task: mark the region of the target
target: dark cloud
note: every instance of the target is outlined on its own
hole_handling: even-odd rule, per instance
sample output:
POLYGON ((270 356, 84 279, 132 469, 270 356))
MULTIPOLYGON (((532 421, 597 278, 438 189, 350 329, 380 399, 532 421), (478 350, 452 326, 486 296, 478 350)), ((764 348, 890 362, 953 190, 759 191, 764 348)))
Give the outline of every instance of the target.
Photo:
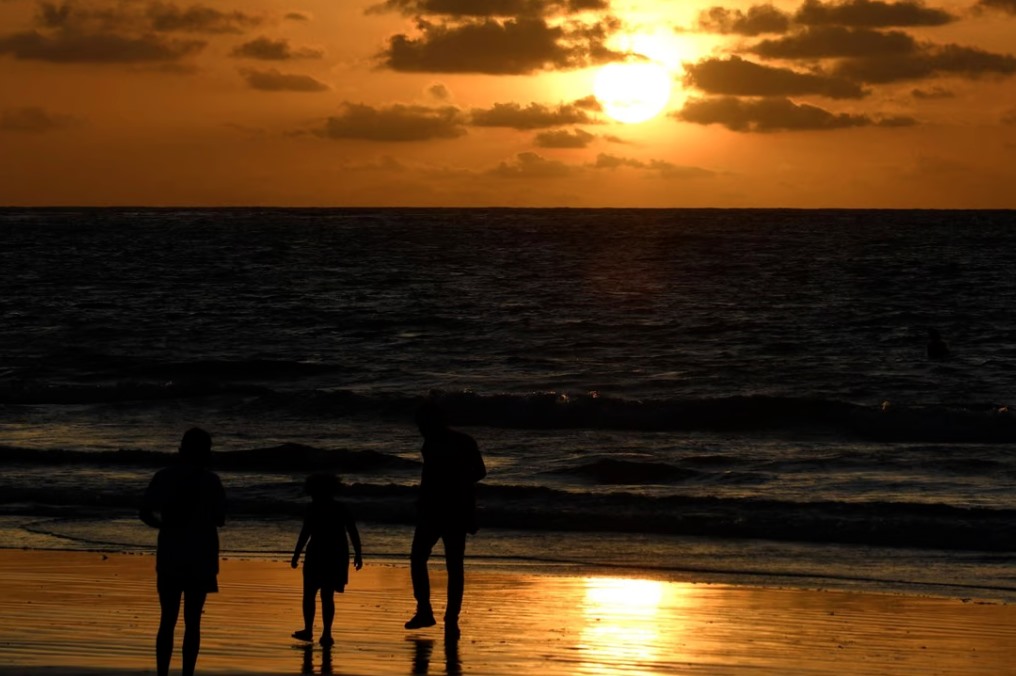
POLYGON ((383 142, 407 142, 457 138, 467 134, 464 117, 459 109, 452 107, 431 108, 420 106, 395 105, 381 108, 345 102, 341 114, 327 118, 324 127, 313 132, 318 136, 334 139, 353 139, 383 142))
POLYGON ((439 100, 447 100, 451 97, 451 93, 445 85, 440 83, 437 83, 430 86, 427 91, 433 97, 439 100))
POLYGON ((295 11, 285 13, 284 18, 285 20, 298 21, 309 21, 311 18, 309 14, 303 12, 295 11))
POLYGON ((516 103, 497 103, 488 109, 472 109, 471 114, 471 124, 480 127, 504 127, 522 130, 542 129, 577 124, 594 124, 599 122, 587 112, 586 99, 569 104, 563 104, 553 108, 532 102, 524 108, 516 103))
POLYGON ((398 12, 408 16, 435 15, 454 17, 498 17, 545 16, 576 13, 588 11, 604 11, 609 9, 609 0, 384 0, 386 1, 369 9, 370 13, 391 12, 398 12))
POLYGON ((63 129, 74 125, 78 121, 70 116, 55 114, 51 113, 40 107, 23 107, 3 110, 0 114, 0 130, 13 132, 42 133, 63 129))
POLYGON ((701 99, 689 99, 681 111, 671 114, 677 119, 702 125, 719 124, 733 131, 744 132, 762 132, 828 130, 876 125, 891 126, 911 125, 915 123, 911 118, 891 118, 883 120, 875 120, 866 115, 836 114, 810 104, 798 104, 786 98, 742 99, 734 97, 721 97, 701 99))
POLYGON ((37 3, 36 24, 42 28, 57 29, 73 29, 84 32, 149 32, 240 33, 264 23, 263 17, 239 11, 222 11, 210 6, 194 5, 184 8, 168 2, 148 2, 124 0, 107 4, 42 0, 37 3))
POLYGON ((603 45, 616 23, 606 22, 590 25, 550 26, 541 19, 521 19, 505 21, 487 20, 454 25, 432 23, 422 20, 418 21, 419 37, 414 39, 404 34, 394 35, 380 57, 384 66, 393 70, 410 72, 512 74, 526 74, 545 69, 572 69, 620 58, 603 45))
POLYGON ((981 10, 997 10, 1012 14, 1016 14, 1016 0, 979 0, 976 7, 981 10))
POLYGON ((525 152, 517 155, 514 161, 501 163, 489 172, 491 175, 503 178, 532 178, 541 179, 565 177, 576 174, 579 170, 560 161, 546 159, 538 154, 530 152, 525 152))
POLYGON ((955 97, 955 93, 942 87, 936 86, 926 90, 917 88, 916 88, 911 91, 911 95, 916 99, 923 100, 946 99, 955 97))
POLYGON ((542 132, 536 135, 535 142, 538 147, 549 148, 584 148, 589 146, 595 138, 595 136, 578 128, 571 132, 567 130, 557 130, 542 132))
POLYGON ((840 76, 867 83, 883 83, 922 79, 942 75, 958 75, 973 78, 989 75, 1007 76, 1016 73, 1016 57, 1006 54, 997 54, 974 48, 951 44, 947 45, 926 45, 918 52, 913 54, 844 60, 835 67, 834 73, 840 76))
POLYGON ((747 12, 715 6, 699 14, 698 23, 699 30, 724 34, 735 34, 747 36, 755 36, 766 33, 784 33, 790 28, 790 16, 771 5, 756 5, 749 8, 747 12))
POLYGON ((327 85, 307 75, 283 73, 275 69, 261 70, 246 69, 239 71, 251 88, 263 91, 315 92, 325 91, 329 89, 327 85))
POLYGON ((320 58, 324 54, 321 50, 306 48, 293 49, 286 39, 273 40, 262 36, 240 45, 233 49, 231 53, 233 57, 267 60, 286 60, 306 58, 320 58))
POLYGON ((0 54, 10 54, 16 58, 26 60, 36 60, 60 63, 137 63, 173 61, 184 58, 201 50, 206 42, 193 40, 169 40, 153 35, 133 37, 110 33, 81 34, 67 31, 59 31, 51 35, 45 35, 35 31, 29 31, 0 37, 0 54))
POLYGON ((660 160, 652 160, 648 162, 631 158, 626 158, 600 153, 594 163, 589 165, 596 169, 614 170, 622 168, 632 168, 657 172, 662 178, 673 179, 703 178, 715 175, 716 173, 699 167, 676 165, 672 163, 660 160))
POLYGON ((696 87, 708 93, 738 96, 784 96, 814 94, 838 99, 864 97, 865 93, 859 85, 846 79, 817 74, 802 73, 787 69, 760 65, 735 56, 725 60, 712 58, 685 66, 685 85, 696 87))
POLYGON ((941 9, 927 7, 917 0, 905 0, 898 2, 884 2, 880 0, 849 0, 837 3, 824 3, 820 0, 806 0, 794 15, 795 22, 806 25, 833 25, 874 28, 884 27, 933 26, 943 25, 955 21, 956 17, 941 9))
POLYGON ((264 20, 259 17, 239 11, 222 11, 209 6, 195 5, 183 8, 171 3, 155 2, 148 6, 147 15, 152 29, 161 32, 175 31, 205 33, 241 33, 262 24, 264 20))
POLYGON ((908 54, 917 50, 917 44, 913 37, 900 31, 883 32, 864 28, 849 28, 837 26, 820 26, 806 29, 800 32, 774 40, 763 40, 748 50, 765 58, 794 59, 812 59, 838 57, 878 57, 884 55, 908 54))

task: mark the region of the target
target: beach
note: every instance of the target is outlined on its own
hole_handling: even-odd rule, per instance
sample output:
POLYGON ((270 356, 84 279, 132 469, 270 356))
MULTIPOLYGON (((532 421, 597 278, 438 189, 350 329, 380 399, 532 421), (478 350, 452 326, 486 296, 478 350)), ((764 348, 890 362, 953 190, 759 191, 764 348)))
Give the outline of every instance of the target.
MULTIPOLYGON (((284 560, 229 558, 221 562, 220 593, 210 596, 205 608, 198 673, 241 674, 470 674, 495 676, 526 673, 553 674, 888 674, 997 675, 1015 673, 1016 605, 973 599, 665 581, 637 574, 609 576, 574 570, 549 571, 467 564, 467 589, 459 643, 446 643, 440 626, 410 633, 401 626, 414 609, 408 568, 404 561, 369 559, 336 602, 335 646, 329 652, 289 638, 299 626, 300 576, 284 560)), ((0 675, 103 676, 154 673, 153 645, 158 616, 152 555, 71 551, 0 550, 0 590, 5 606, 0 619, 0 675)), ((443 608, 444 575, 439 556, 432 568, 437 613, 443 608)), ((172 666, 179 673, 179 651, 172 666)))

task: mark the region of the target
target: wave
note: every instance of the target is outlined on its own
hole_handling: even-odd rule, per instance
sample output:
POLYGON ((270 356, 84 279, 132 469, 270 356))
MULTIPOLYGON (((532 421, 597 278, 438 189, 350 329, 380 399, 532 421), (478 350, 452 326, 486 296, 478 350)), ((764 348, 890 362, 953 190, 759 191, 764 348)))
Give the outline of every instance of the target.
MULTIPOLYGON (((214 454, 213 468, 218 469, 299 472, 308 472, 325 470, 360 473, 384 470, 419 469, 419 462, 370 450, 354 451, 343 449, 323 449, 292 443, 256 449, 220 452, 214 454)), ((54 466, 118 466, 161 467, 176 460, 175 454, 163 452, 128 449, 113 451, 84 451, 57 449, 42 450, 5 446, 0 446, 0 464, 18 463, 54 466)))
POLYGON ((278 391, 256 381, 267 379, 266 373, 298 371, 306 375, 326 374, 331 367, 296 363, 255 361, 239 363, 206 363, 148 368, 147 375, 159 374, 169 377, 175 367, 195 377, 164 381, 127 381, 90 385, 74 384, 48 385, 6 377, 0 385, 0 405, 63 404, 95 404, 142 400, 163 400, 228 395, 230 413, 248 416, 302 418, 324 421, 355 415, 406 419, 425 398, 435 399, 445 407, 455 425, 538 430, 577 429, 603 429, 637 431, 776 433, 803 436, 823 436, 881 442, 979 443, 1016 443, 1016 416, 1005 406, 992 403, 972 403, 960 406, 932 406, 885 402, 869 405, 821 398, 764 396, 634 399, 596 393, 570 394, 554 392, 480 394, 472 391, 392 392, 365 393, 347 389, 297 389, 278 391), (262 370, 260 375, 243 376, 253 364, 262 370), (232 372, 233 380, 222 377, 232 372))
MULTIPOLYGON (((541 487, 480 485, 478 493, 480 523, 482 527, 528 531, 602 532, 704 536, 733 539, 755 539, 1009 553, 1016 550, 1016 509, 969 508, 908 502, 853 502, 831 501, 800 502, 746 498, 692 497, 681 496, 657 497, 624 493, 596 494, 571 492, 541 487)), ((124 490, 64 489, 56 492, 38 487, 24 486, 8 490, 0 506, 2 513, 34 514, 83 518, 112 510, 118 513, 135 509, 140 496, 124 490)), ((343 488, 343 498, 361 522, 412 524, 416 489, 410 485, 351 483, 343 488)), ((229 488, 230 518, 267 519, 295 516, 303 512, 304 504, 296 482, 229 488)))

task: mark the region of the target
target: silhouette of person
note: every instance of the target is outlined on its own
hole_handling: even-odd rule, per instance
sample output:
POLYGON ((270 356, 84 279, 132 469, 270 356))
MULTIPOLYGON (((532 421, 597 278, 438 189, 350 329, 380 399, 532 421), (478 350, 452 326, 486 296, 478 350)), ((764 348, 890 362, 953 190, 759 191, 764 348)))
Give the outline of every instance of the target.
POLYGON ((157 585, 161 611, 160 622, 156 640, 157 676, 168 676, 174 641, 174 633, 182 598, 184 610, 183 676, 193 676, 200 646, 200 621, 207 594, 218 592, 219 546, 217 527, 224 525, 225 495, 219 476, 205 468, 211 457, 212 436, 200 428, 191 428, 183 435, 176 463, 157 472, 145 492, 139 516, 144 523, 159 530, 156 561, 157 585))
POLYGON ((947 359, 950 355, 948 347, 937 330, 929 327, 928 332, 927 355, 929 359, 938 360, 947 359))
POLYGON ((363 564, 361 542, 356 524, 343 504, 335 499, 340 483, 334 474, 321 473, 312 475, 305 481, 305 492, 313 499, 307 510, 291 561, 291 567, 298 568, 300 555, 306 545, 303 572, 303 594, 302 605, 304 628, 293 633, 292 637, 306 641, 313 641, 313 628, 316 606, 316 596, 320 594, 322 612, 323 630, 319 643, 327 649, 334 643, 331 633, 335 613, 334 593, 343 593, 349 577, 349 545, 346 534, 353 543, 355 569, 360 570, 363 564))
POLYGON ((411 572, 414 595, 417 605, 415 615, 405 623, 405 629, 416 629, 436 625, 430 599, 430 585, 427 562, 438 539, 443 543, 448 576, 447 603, 444 620, 446 639, 458 640, 459 634, 458 620, 464 591, 464 561, 466 534, 477 532, 475 485, 486 476, 486 469, 475 439, 466 434, 449 428, 444 412, 436 403, 426 402, 416 411, 416 422, 424 441, 421 450, 423 461, 417 506, 417 520, 411 551, 411 572))

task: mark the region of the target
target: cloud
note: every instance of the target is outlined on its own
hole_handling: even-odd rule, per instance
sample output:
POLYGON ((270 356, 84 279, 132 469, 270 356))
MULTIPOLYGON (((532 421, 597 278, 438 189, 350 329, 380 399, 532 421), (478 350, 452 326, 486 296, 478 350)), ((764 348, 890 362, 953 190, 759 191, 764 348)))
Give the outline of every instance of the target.
POLYGON ((545 69, 560 70, 573 69, 617 59, 621 56, 605 48, 604 43, 617 24, 609 21, 588 25, 552 26, 540 19, 520 18, 506 21, 486 20, 455 25, 431 23, 420 19, 417 25, 421 36, 414 39, 402 33, 391 37, 388 46, 380 55, 382 65, 393 70, 407 72, 511 74, 526 74, 545 69))
POLYGON ((822 26, 807 29, 775 40, 764 40, 751 47, 749 51, 765 58, 792 59, 811 59, 841 57, 878 57, 884 55, 905 54, 917 51, 917 44, 913 37, 900 31, 881 32, 865 28, 848 28, 837 26, 822 26))
POLYGON ((307 75, 283 73, 275 69, 262 70, 248 69, 243 69, 239 72, 251 88, 263 91, 317 92, 325 91, 329 89, 327 85, 307 75))
POLYGON ((22 107, 3 110, 0 114, 0 130, 13 132, 42 133, 63 129, 74 125, 79 121, 74 117, 50 113, 40 107, 22 107))
POLYGON ((898 2, 884 2, 880 0, 849 0, 837 3, 824 3, 820 0, 806 0, 794 15, 795 22, 806 25, 834 25, 875 28, 883 27, 932 26, 942 25, 955 21, 956 17, 941 9, 930 8, 915 0, 905 0, 898 2))
POLYGON ((338 139, 353 139, 382 142, 408 142, 458 138, 466 134, 464 117, 459 109, 451 106, 436 108, 396 104, 388 107, 376 108, 363 104, 344 102, 341 114, 327 118, 324 126, 312 133, 325 138, 338 139))
POLYGON ((294 50, 286 39, 273 40, 263 36, 242 44, 232 50, 231 55, 240 58, 248 58, 264 60, 277 60, 310 59, 321 58, 323 51, 310 48, 301 48, 294 50))
POLYGON ((518 153, 513 162, 502 162, 487 173, 491 175, 503 178, 515 179, 520 178, 531 178, 542 179, 567 177, 577 173, 581 170, 559 161, 547 159, 535 153, 529 152, 518 153))
POLYGON ((264 23, 262 18, 239 11, 222 11, 209 6, 195 5, 182 9, 171 3, 155 2, 148 6, 147 14, 152 29, 158 31, 176 31, 206 33, 241 33, 250 28, 256 27, 264 23))
POLYGON ((865 93, 859 85, 846 79, 817 74, 801 73, 788 69, 765 66, 733 56, 726 60, 713 58, 703 60, 695 64, 685 65, 685 86, 694 86, 708 93, 738 96, 782 96, 815 94, 837 99, 864 97, 865 93))
POLYGON ((455 17, 498 17, 545 16, 593 11, 604 11, 609 9, 609 0, 410 0, 384 0, 386 1, 369 9, 368 13, 398 12, 407 16, 436 15, 455 17))
POLYGON ((311 21, 311 16, 304 12, 296 11, 292 11, 287 13, 282 17, 286 20, 295 21, 311 21))
POLYGON ((1000 119, 1000 122, 1005 125, 1016 126, 1016 108, 1013 108, 1004 113, 1000 119))
POLYGON ((646 162, 640 160, 615 156, 604 153, 600 153, 594 163, 590 165, 593 169, 614 170, 621 168, 632 168, 657 172, 661 178, 672 179, 702 178, 712 176, 716 173, 699 167, 677 165, 663 160, 653 160, 646 162))
POLYGON ((538 147, 549 148, 584 148, 589 146, 596 137, 592 134, 580 129, 575 129, 572 133, 567 130, 556 130, 538 133, 535 138, 535 142, 538 147))
POLYGON ((739 10, 732 10, 717 6, 712 7, 708 10, 699 13, 698 26, 700 30, 723 34, 735 34, 747 36, 755 36, 766 33, 785 33, 790 27, 790 16, 771 5, 755 5, 750 7, 746 13, 739 10))
POLYGON ((923 100, 928 100, 954 98, 955 97, 955 93, 942 87, 936 86, 926 90, 916 88, 911 91, 911 95, 916 99, 923 100))
POLYGON ((83 32, 124 32, 145 33, 149 32, 240 33, 264 23, 263 17, 239 11, 222 11, 210 6, 197 5, 181 8, 172 3, 157 1, 122 0, 108 4, 42 0, 37 3, 36 24, 42 28, 75 30, 83 32))
POLYGON ((916 123, 912 118, 897 117, 875 120, 866 115, 836 114, 810 104, 797 104, 787 98, 773 98, 745 100, 733 97, 720 97, 703 99, 689 99, 681 110, 671 115, 677 119, 701 125, 719 124, 733 131, 742 132, 763 132, 819 130, 829 130, 876 125, 883 126, 909 126, 916 123))
POLYGON ((445 85, 441 83, 436 83, 427 88, 428 94, 439 100, 447 100, 451 98, 451 93, 445 85))
POLYGON ((535 103, 531 103, 524 108, 516 103, 497 103, 488 109, 472 109, 471 114, 471 125, 479 127, 504 127, 522 130, 532 130, 578 124, 595 124, 599 122, 587 112, 588 101, 583 99, 569 104, 562 104, 554 108, 535 103))
POLYGON ((10 54, 16 58, 24 60, 37 60, 58 63, 139 63, 173 61, 184 58, 203 49, 205 42, 193 40, 169 40, 153 35, 132 37, 111 33, 80 34, 75 32, 60 31, 48 36, 35 31, 29 31, 0 37, 0 54, 10 54))
POLYGON ((1016 0, 979 0, 975 8, 982 10, 986 9, 991 10, 997 10, 1012 14, 1016 14, 1016 0))
POLYGON ((947 74, 976 78, 986 75, 997 75, 1004 76, 1016 73, 1016 57, 953 44, 945 45, 925 45, 918 53, 844 60, 835 67, 834 73, 839 76, 867 83, 883 83, 921 79, 947 74))

